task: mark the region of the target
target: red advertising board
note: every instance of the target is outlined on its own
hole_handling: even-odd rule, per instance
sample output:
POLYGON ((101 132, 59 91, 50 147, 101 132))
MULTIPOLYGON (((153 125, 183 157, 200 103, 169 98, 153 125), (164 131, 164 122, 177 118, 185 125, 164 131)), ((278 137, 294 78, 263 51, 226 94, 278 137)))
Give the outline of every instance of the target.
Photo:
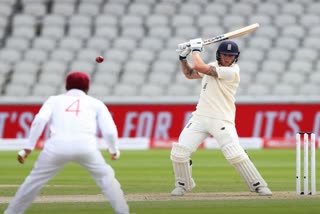
POLYGON ((237 115, 236 119, 237 127, 240 136, 249 137, 262 137, 267 139, 270 138, 294 138, 295 132, 304 131, 314 132, 318 137, 320 133, 320 104, 247 104, 237 104, 237 115))
MULTIPOLYGON (((281 138, 292 138, 297 131, 313 131, 318 137, 320 133, 320 103, 318 104, 237 104, 236 124, 239 136, 244 137, 281 138)), ((164 105, 138 104, 119 105, 113 104, 108 106, 114 118, 117 125, 120 137, 146 137, 157 140, 165 140, 176 139, 195 108, 195 104, 168 104, 164 105)), ((0 138, 24 138, 28 136, 31 122, 41 105, 0 105, 0 138)))

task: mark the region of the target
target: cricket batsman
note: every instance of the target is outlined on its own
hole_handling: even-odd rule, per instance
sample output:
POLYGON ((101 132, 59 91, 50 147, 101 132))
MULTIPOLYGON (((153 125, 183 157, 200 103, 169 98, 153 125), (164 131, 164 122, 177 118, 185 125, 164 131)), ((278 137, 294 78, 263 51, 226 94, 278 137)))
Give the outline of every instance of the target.
POLYGON ((178 143, 173 143, 171 154, 171 158, 175 179, 175 187, 171 193, 172 196, 183 196, 187 191, 191 191, 196 185, 192 177, 192 168, 191 154, 196 151, 198 147, 207 137, 212 136, 216 139, 225 158, 238 172, 242 176, 250 191, 262 196, 271 196, 272 193, 267 184, 239 143, 239 138, 235 126, 235 115, 236 111, 235 102, 235 97, 236 91, 240 82, 240 70, 237 63, 240 52, 237 44, 230 40, 226 40, 220 43, 216 52, 216 61, 206 64, 201 57, 201 52, 203 49, 203 40, 200 38, 190 40, 190 48, 184 44, 178 45, 179 58, 182 71, 186 78, 191 79, 197 79, 202 78, 202 86, 199 100, 190 120, 184 128, 179 136, 178 143), (192 65, 190 65, 186 59, 190 52, 192 56, 192 65))

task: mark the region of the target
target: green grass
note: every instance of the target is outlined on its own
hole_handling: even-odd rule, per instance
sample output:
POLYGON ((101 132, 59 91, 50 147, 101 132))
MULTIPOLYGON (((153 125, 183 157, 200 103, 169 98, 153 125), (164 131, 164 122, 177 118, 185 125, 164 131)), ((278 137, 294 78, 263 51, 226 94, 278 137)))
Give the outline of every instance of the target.
MULTIPOLYGON (((320 207, 319 198, 305 196, 293 199, 276 199, 268 198, 264 199, 238 200, 185 201, 159 201, 129 202, 132 213, 141 214, 151 213, 156 214, 166 214, 217 213, 221 214, 244 213, 303 213, 319 213, 320 207)), ((147 151, 122 151, 121 159, 117 161, 108 161, 108 154, 104 153, 106 159, 116 171, 116 176, 120 182, 125 193, 151 193, 170 192, 174 185, 174 181, 170 157, 170 150, 151 150, 147 151)), ((224 158, 219 150, 199 150, 192 156, 193 162, 193 174, 197 185, 193 192, 239 192, 248 191, 244 182, 237 173, 224 158)), ((249 150, 248 154, 263 176, 268 183, 273 192, 282 191, 295 192, 295 150, 278 150, 249 150)), ((40 195, 63 195, 84 194, 92 195, 101 193, 87 172, 75 164, 71 164, 66 167, 43 188, 40 195)), ((0 152, 0 166, 1 170, 0 185, 16 185, 20 185, 29 173, 39 153, 35 151, 28 159, 26 164, 21 165, 16 162, 16 152, 0 152)), ((72 214, 70 213, 85 214, 113 213, 109 204, 101 202, 93 203, 56 203, 42 204, 34 203, 26 214, 55 213, 72 214)), ((0 187, 0 196, 13 196, 17 189, 15 186, 0 187)), ((7 204, 0 204, 0 214, 4 210, 7 204)), ((317 172, 319 169, 320 164, 317 164, 317 172)), ((316 189, 320 188, 319 184, 316 189)))

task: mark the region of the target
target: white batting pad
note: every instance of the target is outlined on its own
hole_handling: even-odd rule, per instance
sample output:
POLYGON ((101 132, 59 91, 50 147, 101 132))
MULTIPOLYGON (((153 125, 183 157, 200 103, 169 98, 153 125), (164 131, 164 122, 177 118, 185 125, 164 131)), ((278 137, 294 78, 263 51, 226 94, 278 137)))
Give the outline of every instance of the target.
POLYGON ((192 189, 195 185, 195 184, 192 178, 192 173, 190 157, 190 153, 189 149, 177 143, 173 143, 173 146, 171 152, 171 157, 176 183, 176 187, 180 186, 181 187, 188 191, 192 189))
POLYGON ((243 149, 239 144, 235 143, 231 143, 222 147, 222 151, 225 157, 235 168, 243 178, 251 191, 254 192, 257 188, 262 186, 266 187, 268 185, 267 184, 258 171, 243 149))

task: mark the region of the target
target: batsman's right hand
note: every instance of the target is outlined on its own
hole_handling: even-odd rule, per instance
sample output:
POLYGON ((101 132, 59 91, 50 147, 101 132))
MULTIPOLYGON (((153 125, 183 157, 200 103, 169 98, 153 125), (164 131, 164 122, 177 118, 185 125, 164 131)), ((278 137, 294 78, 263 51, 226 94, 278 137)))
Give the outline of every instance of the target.
POLYGON ((179 54, 180 57, 185 58, 190 54, 191 50, 191 48, 190 47, 186 47, 186 48, 180 51, 179 54))
POLYGON ((178 45, 178 49, 175 50, 179 53, 179 57, 181 61, 181 59, 186 59, 186 57, 190 54, 191 50, 191 48, 187 45, 190 43, 182 43, 178 45))
POLYGON ((185 48, 190 47, 190 43, 189 42, 186 42, 178 44, 178 49, 177 47, 176 52, 180 52, 182 50, 187 49, 185 48))

